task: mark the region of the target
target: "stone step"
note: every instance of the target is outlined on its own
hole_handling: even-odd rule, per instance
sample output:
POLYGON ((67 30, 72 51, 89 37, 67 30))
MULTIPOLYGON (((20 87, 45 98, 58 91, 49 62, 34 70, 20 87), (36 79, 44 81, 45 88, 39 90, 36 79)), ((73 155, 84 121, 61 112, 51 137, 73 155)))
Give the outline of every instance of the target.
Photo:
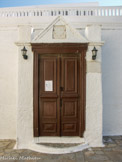
POLYGON ((38 143, 38 145, 42 145, 47 147, 58 148, 67 148, 81 145, 81 144, 85 144, 83 143, 78 143, 80 144, 77 143, 69 143, 71 144, 67 143, 69 144, 65 143, 38 143))
POLYGON ((85 142, 84 138, 78 137, 74 137, 68 136, 66 137, 35 137, 34 139, 34 143, 42 143, 40 144, 44 143, 43 144, 49 143, 48 144, 50 143, 51 145, 51 143, 56 144, 54 143, 59 144, 81 144, 85 142))
POLYGON ((90 147, 89 146, 87 143, 69 143, 71 144, 67 143, 35 143, 37 144, 33 143, 28 146, 29 148, 30 149, 38 152, 52 154, 63 154, 76 152, 81 151, 90 147))

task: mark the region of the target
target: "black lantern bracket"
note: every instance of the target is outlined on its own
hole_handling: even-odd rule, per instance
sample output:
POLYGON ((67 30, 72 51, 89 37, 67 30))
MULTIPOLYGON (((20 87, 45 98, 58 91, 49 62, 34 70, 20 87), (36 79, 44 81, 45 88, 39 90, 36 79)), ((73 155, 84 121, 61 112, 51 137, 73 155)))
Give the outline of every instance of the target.
POLYGON ((24 59, 28 59, 27 52, 27 48, 26 50, 25 45, 22 50, 21 48, 21 52, 24 59))
POLYGON ((97 50, 95 46, 94 47, 92 51, 92 60, 96 60, 98 50, 97 50))

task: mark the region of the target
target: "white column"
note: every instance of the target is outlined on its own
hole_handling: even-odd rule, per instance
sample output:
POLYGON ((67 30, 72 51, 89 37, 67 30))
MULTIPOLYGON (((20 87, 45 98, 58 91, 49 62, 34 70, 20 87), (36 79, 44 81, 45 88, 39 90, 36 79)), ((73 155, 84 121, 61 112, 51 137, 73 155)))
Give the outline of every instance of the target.
POLYGON ((19 26, 19 42, 17 43, 18 45, 18 93, 17 112, 17 144, 16 148, 27 148, 27 147, 32 140, 33 138, 33 55, 32 53, 30 44, 29 44, 31 40, 31 26, 19 26), (21 53, 21 49, 25 46, 27 50, 28 59, 26 61, 23 57, 21 53))
POLYGON ((93 147, 97 146, 103 146, 102 141, 102 126, 103 128, 102 119, 102 113, 103 109, 102 98, 102 90, 101 71, 101 47, 103 43, 101 41, 101 27, 96 25, 91 25, 93 26, 87 26, 85 32, 87 38, 90 42, 88 48, 88 50, 86 56, 87 65, 86 84, 86 129, 84 135, 86 142, 88 142, 89 145, 93 147), (96 59, 97 60, 92 60, 92 50, 94 46, 95 46, 98 51, 98 53, 96 59))

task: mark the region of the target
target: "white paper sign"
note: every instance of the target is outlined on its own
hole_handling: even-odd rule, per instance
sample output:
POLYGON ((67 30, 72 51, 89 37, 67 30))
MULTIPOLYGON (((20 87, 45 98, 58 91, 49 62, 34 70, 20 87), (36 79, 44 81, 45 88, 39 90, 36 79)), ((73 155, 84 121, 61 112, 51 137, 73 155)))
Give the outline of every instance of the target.
POLYGON ((53 91, 53 81, 51 80, 46 80, 45 83, 45 91, 53 91))

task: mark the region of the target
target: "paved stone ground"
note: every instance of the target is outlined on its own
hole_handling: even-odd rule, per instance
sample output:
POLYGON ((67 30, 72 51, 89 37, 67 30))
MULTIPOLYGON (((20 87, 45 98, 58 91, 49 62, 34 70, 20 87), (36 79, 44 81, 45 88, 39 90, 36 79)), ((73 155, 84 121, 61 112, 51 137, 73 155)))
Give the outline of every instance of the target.
POLYGON ((59 155, 45 154, 40 153, 29 150, 24 150, 26 149, 20 150, 13 150, 14 144, 15 146, 15 141, 13 140, 0 140, 0 162, 10 162, 8 161, 15 162, 56 162, 122 162, 122 136, 114 136, 110 137, 104 137, 104 141, 105 147, 101 148, 100 147, 96 148, 90 148, 80 152, 68 154, 59 155))

